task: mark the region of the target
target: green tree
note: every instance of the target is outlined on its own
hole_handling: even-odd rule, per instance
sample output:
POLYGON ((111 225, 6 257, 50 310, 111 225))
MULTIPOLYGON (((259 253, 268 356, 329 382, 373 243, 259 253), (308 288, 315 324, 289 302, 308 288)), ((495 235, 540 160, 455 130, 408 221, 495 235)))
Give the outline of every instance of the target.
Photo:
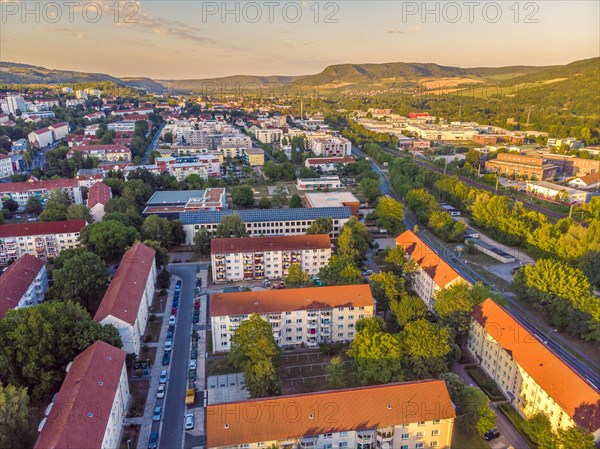
POLYGON ((170 132, 166 132, 163 137, 164 141, 167 143, 174 143, 173 138, 173 134, 170 132))
POLYGON ((447 365, 445 357, 450 351, 449 336, 448 329, 431 323, 424 319, 417 320, 408 322, 405 326, 401 335, 404 350, 407 356, 405 363, 405 368, 412 378, 419 379, 431 377, 443 371, 447 370, 447 365))
POLYGON ((447 287, 443 288, 435 292, 435 311, 441 319, 444 324, 449 326, 460 333, 464 333, 468 331, 470 319, 470 313, 475 305, 471 297, 469 284, 464 283, 460 283, 447 287))
POLYGON ((19 204, 14 200, 12 198, 8 198, 10 199, 3 200, 3 207, 12 213, 16 212, 19 208, 19 204))
POLYGON ((155 255, 155 263, 158 270, 165 267, 169 264, 170 258, 167 249, 162 246, 160 242, 153 240, 145 240, 141 243, 155 250, 156 254, 155 255))
POLYGON ((300 264, 296 263, 291 265, 288 270, 288 274, 285 280, 286 286, 291 288, 300 287, 305 287, 311 285, 311 278, 307 272, 303 271, 300 264))
POLYGON ((364 259, 369 245, 370 236, 367 228, 365 224, 360 222, 353 217, 352 217, 343 227, 337 242, 337 251, 338 255, 349 255, 353 257, 357 263, 364 259))
POLYGON ((252 398, 269 397, 279 395, 281 390, 278 370, 272 361, 267 359, 260 359, 247 364, 244 370, 244 376, 245 384, 252 398))
POLYGON ((171 223, 168 219, 160 217, 157 215, 149 215, 144 221, 141 228, 141 234, 143 239, 148 240, 152 240, 160 242, 160 245, 166 248, 173 246, 173 240, 172 227, 171 223))
POLYGON ((203 229, 198 230, 194 236, 193 242, 194 252, 199 255, 210 255, 211 251, 211 237, 206 229, 202 228, 203 229))
POLYGON ((262 196, 257 206, 261 209, 270 209, 272 206, 271 201, 266 196, 262 196))
POLYGON ((140 236, 135 228, 128 227, 117 221, 103 221, 101 222, 92 224, 83 228, 80 234, 80 243, 90 251, 96 254, 104 260, 109 261, 115 260, 121 257, 127 248, 131 246, 136 240, 140 240, 140 236))
POLYGON ((388 310, 390 310, 390 305, 393 301, 397 301, 400 295, 404 293, 404 279, 394 273, 383 271, 385 272, 376 273, 370 276, 373 294, 379 309, 385 311, 386 315, 388 310))
POLYGON ((14 386, 9 384, 5 388, 0 382, 0 447, 19 449, 23 449, 34 446, 35 440, 29 425, 28 415, 29 397, 26 389, 14 386))
POLYGON ((344 255, 335 255, 330 258, 328 265, 322 268, 319 273, 319 278, 328 285, 343 285, 358 284, 362 283, 362 276, 360 270, 356 267, 355 262, 352 256, 344 255))
POLYGON ((233 214, 222 218, 221 223, 217 227, 215 234, 215 238, 232 238, 247 237, 247 233, 245 224, 242 221, 239 215, 233 214))
POLYGON ((409 295, 405 293, 398 299, 391 301, 390 305, 390 309, 395 317, 397 322, 400 327, 404 327, 409 322, 424 318, 427 312, 427 307, 423 300, 417 296, 413 295, 409 295))
POLYGON ((274 205, 280 208, 288 204, 288 200, 287 191, 283 186, 277 186, 272 197, 272 201, 274 205))
POLYGON ((34 195, 29 197, 25 208, 25 213, 38 215, 43 211, 43 207, 38 197, 34 195))
POLYGON ((233 205, 237 208, 241 209, 244 208, 251 208, 254 204, 254 194, 252 188, 248 186, 237 186, 233 189, 231 197, 233 205))
POLYGON ((553 431, 552 426, 548 418, 545 414, 540 412, 526 420, 523 429, 528 438, 540 449, 552 449, 557 447, 557 436, 553 431))
POLYGON ((381 195, 380 188, 380 181, 370 178, 365 178, 360 181, 359 185, 360 191, 364 194, 368 201, 372 203, 381 195))
POLYGON ((593 435, 585 429, 579 426, 575 426, 565 430, 563 429, 558 429, 558 439, 561 449, 596 449, 596 447, 593 435))
POLYGON ((307 228, 306 233, 307 235, 326 234, 330 234, 333 229, 333 220, 330 218, 318 218, 313 221, 313 223, 307 228))
POLYGON ((477 433, 481 435, 496 427, 496 414, 489 408, 490 400, 478 387, 465 387, 461 393, 459 421, 464 429, 469 433, 477 433))
POLYGON ((294 194, 291 198, 289 203, 289 207, 292 208, 302 208, 303 206, 302 200, 300 196, 298 194, 294 194))
POLYGON ((90 211, 85 205, 81 204, 77 205, 78 204, 71 204, 67 209, 67 213, 66 218, 69 220, 86 220, 89 224, 93 221, 91 216, 90 211))
POLYGON ((404 220, 404 208, 401 203, 388 196, 382 196, 379 200, 375 209, 375 214, 377 218, 377 222, 378 226, 384 228, 389 233, 393 235, 398 235, 403 232, 406 228, 404 220))
POLYGON ((152 194, 153 192, 151 185, 145 182, 141 179, 130 179, 125 182, 121 195, 124 199, 135 205, 140 209, 144 206, 152 194))
POLYGON ((330 359, 328 364, 325 368, 329 385, 333 388, 337 388, 341 387, 344 383, 346 375, 345 371, 344 364, 340 356, 335 356, 330 359))

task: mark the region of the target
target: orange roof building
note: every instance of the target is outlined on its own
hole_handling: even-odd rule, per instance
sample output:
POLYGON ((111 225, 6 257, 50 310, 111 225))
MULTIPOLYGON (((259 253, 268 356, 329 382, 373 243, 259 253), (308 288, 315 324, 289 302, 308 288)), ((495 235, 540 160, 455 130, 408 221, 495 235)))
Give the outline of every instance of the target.
POLYGON ((148 315, 148 309, 152 301, 157 274, 155 262, 155 250, 141 243, 137 243, 125 253, 94 317, 95 321, 103 324, 112 324, 118 329, 123 343, 123 349, 128 353, 139 354, 141 337, 144 333, 148 315))
POLYGON ((469 334, 468 349, 479 361, 481 367, 496 383, 511 403, 523 416, 528 417, 540 412, 545 413, 555 429, 562 428, 566 429, 578 424, 594 434, 598 442, 600 435, 600 393, 537 338, 519 323, 510 313, 489 298, 476 307, 472 314, 471 326, 469 334))
POLYGON ((300 442, 301 447, 316 447, 318 442, 332 443, 332 447, 356 447, 357 443, 371 443, 371 447, 425 447, 450 448, 455 412, 444 381, 438 380, 422 381, 382 385, 369 387, 338 390, 212 405, 207 407, 207 448, 222 448, 245 444, 262 443, 266 448, 274 444, 282 448, 293 448, 300 442))
POLYGON ((126 352, 101 341, 97 341, 78 355, 70 365, 65 379, 55 400, 46 410, 46 416, 40 424, 40 433, 33 449, 118 449, 120 442, 120 438, 123 421, 126 415, 129 398, 129 389, 125 364, 126 352))
POLYGON ((280 346, 292 348, 301 346, 316 347, 321 343, 340 342, 348 342, 354 339, 356 321, 373 315, 374 301, 369 284, 356 285, 268 290, 214 294, 210 298, 210 311, 214 352, 229 352, 231 337, 236 328, 252 314, 258 314, 272 325, 274 338, 280 346))
POLYGON ((460 282, 468 282, 455 270, 437 253, 415 234, 413 231, 407 230, 395 239, 397 244, 404 248, 408 257, 416 262, 420 269, 414 279, 414 289, 427 305, 430 310, 433 310, 434 295, 436 291, 442 288, 450 286, 460 282))

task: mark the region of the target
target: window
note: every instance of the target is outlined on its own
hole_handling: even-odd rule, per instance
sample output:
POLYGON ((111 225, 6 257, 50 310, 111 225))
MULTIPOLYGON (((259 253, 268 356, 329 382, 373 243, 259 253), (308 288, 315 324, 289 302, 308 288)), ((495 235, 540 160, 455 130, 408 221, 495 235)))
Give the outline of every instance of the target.
POLYGON ((430 447, 437 447, 439 444, 439 442, 437 441, 433 441, 430 443, 430 447))
POLYGON ((436 430, 432 430, 431 435, 434 436, 439 436, 440 434, 440 430, 438 429, 434 429, 436 430))
POLYGON ((438 420, 433 420, 432 423, 435 424, 440 424, 441 420, 437 419, 438 420))
POLYGON ((410 447, 407 445, 403 445, 399 448, 402 449, 407 449, 410 447))
POLYGON ((348 443, 346 442, 340 442, 339 445, 340 448, 344 448, 348 447, 348 443))
POLYGON ((332 449, 332 444, 330 443, 326 443, 325 445, 324 443, 323 449, 332 449))
POLYGON ((410 438, 410 436, 407 432, 406 434, 402 434, 402 440, 406 440, 410 438))
POLYGON ((348 436, 348 432, 346 431, 344 432, 340 432, 340 434, 338 435, 343 436, 348 436))
POLYGON ((328 434, 324 434, 324 438, 332 438, 333 434, 332 436, 332 433, 326 433, 328 434))
POLYGON ((420 449, 424 448, 424 443, 416 443, 415 447, 416 449, 420 449))
POLYGON ((418 422, 418 426, 424 426, 426 422, 424 421, 420 422, 418 422))
POLYGON ((416 436, 418 437, 416 438, 423 438, 424 436, 424 432, 420 431, 422 432, 417 432, 416 436))

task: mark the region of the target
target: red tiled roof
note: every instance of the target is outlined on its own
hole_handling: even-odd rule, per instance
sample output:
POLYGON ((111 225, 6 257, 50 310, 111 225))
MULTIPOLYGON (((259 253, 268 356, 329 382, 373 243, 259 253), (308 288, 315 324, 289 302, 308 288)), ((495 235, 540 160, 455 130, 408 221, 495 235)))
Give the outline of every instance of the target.
POLYGON ((4 159, 8 159, 11 157, 9 156, 4 154, 0 154, 0 160, 4 159))
POLYGON ((66 122, 58 122, 60 123, 53 124, 48 127, 54 129, 55 129, 63 127, 68 126, 68 123, 66 122))
POLYGON ((471 317, 480 324, 501 347, 505 349, 522 369, 527 372, 544 391, 579 425, 593 433, 600 428, 600 393, 593 388, 568 365, 551 351, 517 321, 510 313, 490 299, 476 306, 471 317))
POLYGON ((82 145, 74 147, 70 150, 83 151, 95 151, 118 152, 130 152, 130 149, 120 144, 103 144, 99 145, 82 145))
POLYGON ((210 317, 221 316, 242 315, 256 313, 260 314, 289 311, 323 309, 339 307, 350 307, 373 306, 374 303, 369 284, 361 284, 358 285, 299 288, 275 290, 262 290, 258 291, 212 294, 210 298, 210 317))
POLYGON ((98 204, 106 204, 111 198, 111 188, 107 185, 102 182, 98 182, 90 187, 88 194, 88 203, 87 207, 91 209, 98 204))
POLYGON ((33 133, 40 135, 46 133, 46 132, 50 132, 52 131, 48 128, 41 128, 43 129, 34 130, 33 133))
POLYGON ((582 182, 587 186, 596 183, 600 181, 600 172, 598 172, 576 178, 574 179, 578 179, 582 182))
POLYGON ((211 241, 211 254, 247 252, 270 251, 299 250, 306 250, 330 248, 330 239, 329 235, 300 235, 298 236, 269 236, 257 237, 235 238, 213 238, 211 241))
POLYGON ((106 429, 120 381, 126 355, 124 351, 101 341, 97 341, 78 355, 74 360, 36 442, 34 449, 84 449, 101 448, 106 429))
POLYGON ((339 163, 349 163, 354 161, 355 160, 351 157, 346 156, 346 157, 316 158, 308 158, 307 160, 309 164, 318 164, 339 163))
POLYGON ((209 405, 207 409, 207 447, 211 448, 232 446, 240 444, 292 439, 353 430, 383 428, 405 423, 449 419, 454 419, 456 415, 444 381, 440 380, 426 380, 411 382, 390 384, 367 387, 250 400, 237 402, 209 405))
POLYGON ((420 266, 420 268, 428 274, 440 288, 445 286, 456 279, 462 277, 432 249, 426 244, 415 234, 411 231, 407 230, 395 239, 396 243, 404 248, 409 256, 420 266))
POLYGON ((76 188, 79 186, 76 179, 64 178, 64 179, 37 181, 30 182, 32 181, 10 183, 4 183, 0 184, 0 193, 16 193, 33 191, 50 190, 66 188, 76 188))
POLYGON ((3 318, 7 311, 17 306, 19 302, 44 265, 44 261, 28 254, 25 254, 8 267, 4 273, 0 277, 0 319, 3 318))
POLYGON ((132 325, 135 323, 141 303, 148 276, 154 264, 155 250, 141 243, 137 243, 124 254, 120 264, 109 286, 95 315, 94 320, 100 322, 108 316, 112 316, 132 325))
POLYGON ((85 220, 70 220, 68 221, 42 222, 37 222, 13 224, 8 224, 0 225, 0 238, 42 235, 58 234, 75 233, 79 233, 87 224, 85 220))

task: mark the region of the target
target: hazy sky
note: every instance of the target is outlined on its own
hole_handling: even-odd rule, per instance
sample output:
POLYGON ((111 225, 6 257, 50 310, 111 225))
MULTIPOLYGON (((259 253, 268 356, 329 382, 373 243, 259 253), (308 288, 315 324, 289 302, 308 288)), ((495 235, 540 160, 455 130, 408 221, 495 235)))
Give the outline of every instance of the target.
POLYGON ((294 75, 316 73, 331 64, 377 62, 427 62, 464 67, 514 65, 544 65, 561 64, 600 55, 600 1, 501 1, 414 2, 397 0, 383 1, 211 1, 162 1, 120 2, 118 9, 113 0, 108 2, 62 1, 25 2, 0 0, 2 11, 0 58, 4 61, 19 62, 52 68, 108 73, 117 76, 145 76, 161 79, 201 78, 239 74, 270 75, 294 75))

